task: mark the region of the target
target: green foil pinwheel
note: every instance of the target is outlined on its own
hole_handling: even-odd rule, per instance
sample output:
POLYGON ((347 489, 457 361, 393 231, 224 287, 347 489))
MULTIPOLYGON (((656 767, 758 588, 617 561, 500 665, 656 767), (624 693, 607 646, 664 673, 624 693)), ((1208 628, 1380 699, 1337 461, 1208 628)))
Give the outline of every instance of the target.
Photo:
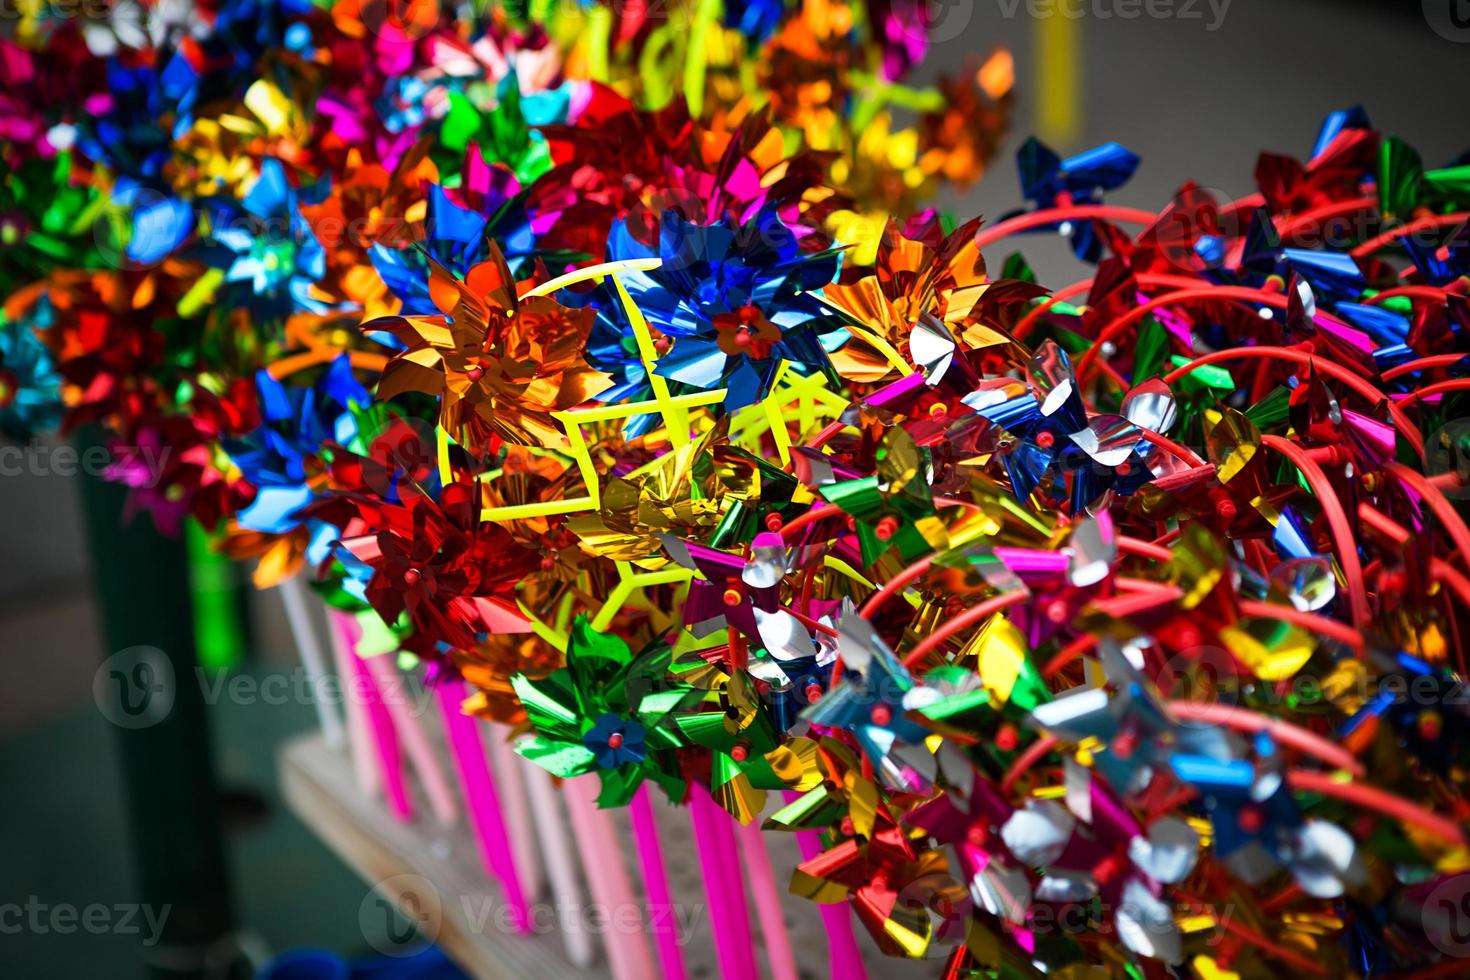
POLYGON ((601 779, 600 808, 625 806, 645 779, 653 779, 673 800, 681 800, 685 789, 674 751, 688 743, 671 717, 701 699, 704 692, 672 679, 668 670, 672 654, 662 643, 635 657, 622 639, 593 630, 586 617, 579 616, 572 625, 564 667, 541 679, 516 674, 511 681, 526 710, 535 734, 519 743, 517 752, 561 779, 597 772, 601 779))

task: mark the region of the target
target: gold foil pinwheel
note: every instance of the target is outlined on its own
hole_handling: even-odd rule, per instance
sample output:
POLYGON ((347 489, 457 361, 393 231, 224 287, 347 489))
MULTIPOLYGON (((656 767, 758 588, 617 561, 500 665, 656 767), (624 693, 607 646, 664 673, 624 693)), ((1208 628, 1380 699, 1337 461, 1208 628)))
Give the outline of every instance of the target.
POLYGON ((925 369, 929 344, 922 350, 911 350, 911 335, 923 323, 926 334, 946 338, 952 348, 956 341, 965 349, 974 350, 1013 342, 1006 332, 981 323, 978 308, 986 292, 998 286, 1010 289, 1014 284, 989 280, 984 259, 974 242, 979 220, 970 221, 945 237, 935 233, 911 239, 891 218, 878 239, 874 266, 861 277, 823 287, 823 298, 857 322, 851 341, 832 355, 834 365, 845 378, 860 382, 876 382, 906 372, 909 364, 925 369))
POLYGON ((582 404, 609 386, 608 376, 589 367, 582 356, 593 321, 592 310, 571 310, 544 296, 524 296, 534 283, 517 283, 496 244, 489 244, 490 259, 470 269, 463 282, 430 257, 430 296, 443 315, 382 317, 363 324, 364 331, 387 331, 408 347, 390 360, 378 385, 378 396, 386 400, 412 390, 440 398, 440 425, 468 446, 495 436, 511 444, 556 447, 567 441, 552 414, 582 404))

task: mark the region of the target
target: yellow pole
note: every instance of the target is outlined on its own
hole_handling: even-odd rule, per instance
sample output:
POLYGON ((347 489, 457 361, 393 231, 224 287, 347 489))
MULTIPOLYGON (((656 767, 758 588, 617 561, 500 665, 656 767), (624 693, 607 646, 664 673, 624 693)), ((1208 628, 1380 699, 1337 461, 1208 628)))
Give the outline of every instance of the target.
POLYGON ((1033 90, 1036 94, 1036 110, 1035 131, 1041 140, 1059 149, 1070 146, 1080 135, 1081 110, 1082 0, 1058 0, 1047 15, 1035 18, 1033 90))

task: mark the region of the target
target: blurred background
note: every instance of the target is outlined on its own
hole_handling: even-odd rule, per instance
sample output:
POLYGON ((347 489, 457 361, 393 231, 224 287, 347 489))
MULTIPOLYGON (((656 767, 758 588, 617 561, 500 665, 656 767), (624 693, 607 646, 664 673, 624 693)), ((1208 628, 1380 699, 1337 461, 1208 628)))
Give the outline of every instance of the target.
MULTIPOLYGON (((1377 126, 1419 148, 1427 165, 1443 165, 1470 147, 1461 101, 1470 60, 1470 8, 1463 0, 1080 0, 1081 19, 1056 16, 1056 0, 934 0, 938 38, 928 71, 953 70, 1003 44, 1015 54, 1019 102, 1002 155, 978 187, 938 202, 961 218, 998 215, 1019 206, 1014 150, 1033 132, 1064 154, 1114 139, 1143 157, 1138 174, 1110 203, 1157 209, 1190 178, 1227 200, 1249 194, 1257 153, 1269 150, 1306 158, 1325 114, 1361 103, 1377 126)), ((124 808, 116 731, 98 710, 91 691, 104 649, 85 540, 80 478, 56 475, 39 446, 6 459, 0 481, 0 677, 0 778, 8 805, 0 809, 0 906, 117 904, 134 900, 131 828, 124 808)), ((310 705, 223 697, 206 708, 216 773, 225 793, 227 862, 239 943, 257 952, 310 943, 351 955, 368 952, 358 917, 368 888, 281 806, 273 756, 281 741, 314 725, 310 705)), ((9 977, 148 976, 135 936, 114 931, 15 931, 0 914, 0 972, 9 977)), ((275 592, 250 596, 246 677, 292 669, 297 662, 275 592)), ((1024 238, 1025 253, 1046 285, 1059 286, 1084 277, 1059 240, 1024 238)))

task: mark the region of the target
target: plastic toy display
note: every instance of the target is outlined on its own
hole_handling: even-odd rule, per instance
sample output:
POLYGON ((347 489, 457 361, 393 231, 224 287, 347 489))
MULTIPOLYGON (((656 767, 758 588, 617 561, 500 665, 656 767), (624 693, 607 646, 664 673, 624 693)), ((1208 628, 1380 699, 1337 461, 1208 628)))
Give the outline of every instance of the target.
MULTIPOLYGON (((977 180, 1003 131, 1013 79, 1004 51, 928 88, 906 80, 925 55, 925 23, 910 5, 833 3, 517 4, 456 16, 436 4, 260 3, 142 4, 106 22, 25 21, 0 48, 0 421, 13 437, 100 423, 138 511, 168 532, 196 518, 265 585, 306 582, 338 611, 340 669, 381 685, 386 670, 421 669, 443 699, 456 770, 439 774, 412 721, 376 702, 347 725, 395 811, 407 817, 399 744, 442 817, 465 800, 496 869, 514 865, 469 714, 514 726, 516 751, 603 808, 630 805, 645 862, 702 861, 725 976, 744 976, 752 953, 732 911, 734 819, 772 834, 813 831, 803 864, 774 871, 796 894, 852 912, 887 954, 936 958, 946 976, 1455 975, 1455 914, 1470 891, 1465 706, 1470 432, 1457 412, 1470 385, 1470 163, 1434 168, 1355 109, 1330 116, 1305 160, 1263 153, 1252 196, 1223 202, 1187 182, 1157 213, 1104 204, 1140 161, 1115 143, 1064 159, 1032 139, 1019 152, 1024 209, 983 224, 925 208, 939 187, 977 180), (1082 272, 1074 284, 1044 289, 1018 250, 1034 234, 1066 236, 1082 272), (699 856, 658 853, 649 797, 690 807, 699 856)), ((638 977, 646 958, 610 943, 614 975, 638 977)))

